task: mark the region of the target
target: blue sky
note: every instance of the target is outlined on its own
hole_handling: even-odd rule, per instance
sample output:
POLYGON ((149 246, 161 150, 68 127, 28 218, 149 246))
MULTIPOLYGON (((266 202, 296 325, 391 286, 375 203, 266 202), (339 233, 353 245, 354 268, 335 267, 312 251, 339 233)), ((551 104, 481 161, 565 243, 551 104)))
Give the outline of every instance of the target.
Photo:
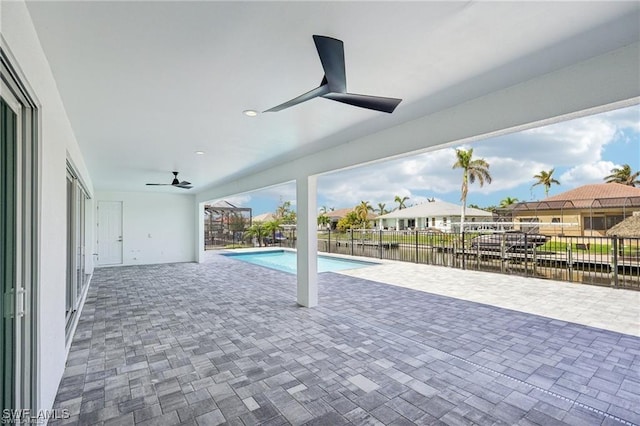
MULTIPOLYGON (((543 186, 531 187, 534 182, 533 176, 543 170, 555 169, 554 176, 562 184, 551 186, 550 196, 589 183, 601 183, 612 168, 627 163, 635 171, 640 170, 640 105, 498 137, 350 169, 320 176, 318 180, 318 207, 324 206, 337 209, 356 206, 361 200, 369 201, 375 208, 380 203, 385 203, 388 210, 398 206, 393 201, 396 195, 410 197, 406 205, 419 204, 432 197, 441 200, 459 204, 460 196, 461 170, 451 168, 455 160, 455 148, 474 148, 474 158, 484 158, 489 164, 493 182, 481 188, 477 183, 470 186, 467 203, 482 206, 497 205, 507 196, 523 201, 539 200, 545 197, 543 186)), ((291 201, 295 206, 295 184, 290 183, 225 199, 236 205, 253 208, 253 215, 274 211, 282 201, 291 201)))

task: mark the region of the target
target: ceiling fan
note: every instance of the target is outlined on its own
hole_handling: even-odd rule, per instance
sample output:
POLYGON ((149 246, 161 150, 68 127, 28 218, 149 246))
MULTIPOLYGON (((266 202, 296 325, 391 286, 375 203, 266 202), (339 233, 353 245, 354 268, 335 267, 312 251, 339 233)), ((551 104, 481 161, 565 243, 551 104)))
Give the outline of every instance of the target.
POLYGON ((172 172, 174 176, 173 180, 170 184, 154 183, 148 183, 145 185, 152 186, 172 186, 184 189, 191 189, 192 187, 190 182, 186 181, 184 181, 180 182, 177 177, 178 176, 178 172, 174 171, 172 172))
POLYGON ((269 109, 263 112, 276 112, 290 107, 317 97, 322 97, 351 105, 383 112, 392 113, 402 99, 347 93, 346 88, 346 77, 344 53, 344 43, 340 40, 326 36, 312 35, 325 73, 320 86, 293 99, 269 109))

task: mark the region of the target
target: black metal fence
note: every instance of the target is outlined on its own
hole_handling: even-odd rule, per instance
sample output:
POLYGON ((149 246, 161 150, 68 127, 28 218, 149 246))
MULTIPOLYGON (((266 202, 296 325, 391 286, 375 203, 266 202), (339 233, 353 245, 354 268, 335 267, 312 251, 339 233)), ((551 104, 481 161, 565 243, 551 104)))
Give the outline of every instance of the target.
POLYGON ((582 283, 640 290, 640 238, 543 236, 537 234, 517 233, 489 234, 469 233, 457 234, 410 231, 355 230, 347 233, 338 233, 334 231, 326 231, 318 233, 318 251, 419 263, 465 269, 494 272, 582 283))
MULTIPOLYGON (((457 268, 501 273, 621 288, 640 290, 640 238, 547 236, 529 233, 509 232, 498 234, 481 234, 477 232, 445 233, 414 230, 397 231, 383 230, 354 230, 343 233, 330 230, 318 232, 318 251, 457 268)), ((284 237, 273 240, 267 239, 261 244, 267 246, 296 248, 296 231, 292 229, 281 232, 284 237)), ((245 241, 240 234, 224 240, 220 239, 215 240, 217 246, 233 247, 254 246, 256 242, 245 241)))

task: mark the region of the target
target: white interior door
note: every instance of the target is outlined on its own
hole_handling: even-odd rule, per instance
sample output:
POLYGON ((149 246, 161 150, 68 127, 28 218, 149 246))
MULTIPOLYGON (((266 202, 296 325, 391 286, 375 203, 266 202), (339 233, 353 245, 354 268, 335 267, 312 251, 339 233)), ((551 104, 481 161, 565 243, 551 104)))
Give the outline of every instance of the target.
POLYGON ((97 263, 100 265, 114 265, 123 263, 123 245, 122 222, 122 201, 98 201, 97 212, 97 238, 98 256, 97 263))

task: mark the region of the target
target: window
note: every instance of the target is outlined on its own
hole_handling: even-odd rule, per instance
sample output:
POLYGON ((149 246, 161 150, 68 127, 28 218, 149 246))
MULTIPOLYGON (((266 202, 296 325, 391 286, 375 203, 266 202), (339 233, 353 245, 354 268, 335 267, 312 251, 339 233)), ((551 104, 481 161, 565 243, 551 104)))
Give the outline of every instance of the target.
POLYGON ((72 327, 77 309, 88 280, 85 268, 86 264, 85 241, 85 208, 88 197, 84 188, 78 179, 77 175, 71 166, 67 164, 67 259, 66 282, 66 323, 67 338, 72 327))
POLYGON ((443 217, 442 221, 443 225, 443 226, 447 226, 447 217, 443 217))
POLYGON ((551 221, 553 223, 560 223, 561 221, 562 220, 558 217, 553 217, 551 221))
POLYGON ((434 227, 436 226, 436 218, 434 217, 432 218, 431 219, 431 226, 434 227))
POLYGON ((606 216, 605 218, 605 222, 606 228, 607 230, 611 228, 624 220, 624 217, 621 215, 614 215, 610 216, 606 216))
POLYGON ((585 231, 586 230, 605 230, 605 217, 603 216, 597 216, 593 217, 584 217, 583 222, 585 231))

